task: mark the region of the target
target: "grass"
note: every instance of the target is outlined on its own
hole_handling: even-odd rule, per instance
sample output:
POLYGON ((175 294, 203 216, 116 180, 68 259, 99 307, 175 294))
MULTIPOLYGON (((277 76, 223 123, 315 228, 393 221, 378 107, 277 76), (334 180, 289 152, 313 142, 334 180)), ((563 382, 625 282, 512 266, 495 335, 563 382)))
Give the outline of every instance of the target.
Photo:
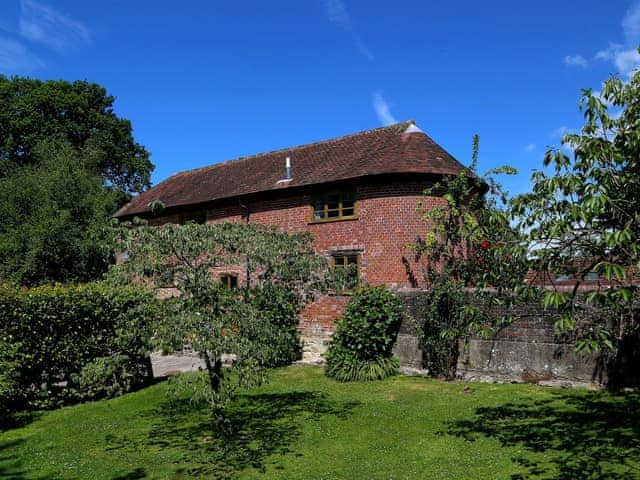
POLYGON ((464 383, 446 383, 422 378, 396 377, 380 382, 342 385, 325 377, 319 367, 290 367, 275 371, 269 384, 239 396, 227 410, 233 433, 224 437, 215 433, 205 410, 186 401, 168 401, 165 382, 113 400, 90 403, 22 417, 20 425, 0 433, 0 479, 111 479, 250 478, 295 479, 577 479, 640 479, 640 394, 617 395, 583 390, 566 390, 520 385, 472 384, 472 393, 464 393, 464 383))

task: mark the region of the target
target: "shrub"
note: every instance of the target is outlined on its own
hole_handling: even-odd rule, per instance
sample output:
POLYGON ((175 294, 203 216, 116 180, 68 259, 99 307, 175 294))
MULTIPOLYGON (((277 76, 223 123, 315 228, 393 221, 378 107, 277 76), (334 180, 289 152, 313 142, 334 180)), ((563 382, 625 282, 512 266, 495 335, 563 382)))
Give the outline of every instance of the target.
POLYGON ((101 398, 111 398, 125 393, 131 389, 133 379, 136 378, 134 372, 130 371, 131 360, 128 355, 118 354, 108 357, 100 357, 91 361, 83 367, 79 375, 76 376, 74 383, 78 384, 81 397, 90 399, 101 398))
POLYGON ((358 290, 346 308, 343 318, 338 321, 336 330, 325 354, 326 365, 325 374, 340 381, 357 381, 382 379, 396 373, 399 363, 392 355, 392 349, 396 339, 402 318, 402 305, 399 299, 383 286, 365 287, 358 290))
POLYGON ((23 289, 5 286, 0 286, 0 338, 10 342, 15 351, 10 355, 0 350, 0 363, 11 360, 16 366, 17 383, 13 396, 23 404, 35 406, 51 406, 61 401, 88 398, 87 392, 82 392, 79 382, 83 368, 100 357, 128 356, 127 371, 131 376, 131 385, 144 381, 148 378, 151 372, 148 358, 151 324, 158 310, 157 301, 148 293, 137 286, 115 287, 105 283, 99 282, 87 284, 66 286, 57 285, 23 289))

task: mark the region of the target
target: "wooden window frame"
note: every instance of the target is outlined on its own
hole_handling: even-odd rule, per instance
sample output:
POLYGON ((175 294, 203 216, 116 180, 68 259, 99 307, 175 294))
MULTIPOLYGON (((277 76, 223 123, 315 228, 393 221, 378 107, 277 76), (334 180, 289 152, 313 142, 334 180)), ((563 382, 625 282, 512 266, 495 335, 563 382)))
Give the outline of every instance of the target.
POLYGON ((331 269, 342 268, 349 265, 348 260, 349 257, 356 257, 356 279, 353 288, 346 288, 340 293, 343 295, 352 295, 354 290, 358 288, 362 284, 361 271, 361 261, 362 257, 361 252, 347 251, 337 251, 331 253, 331 269), (338 264, 338 259, 342 259, 342 263, 338 264))
POLYGON ((311 196, 311 218, 309 223, 322 223, 346 220, 352 220, 357 219, 357 201, 355 191, 351 190, 343 190, 339 191, 333 191, 321 194, 311 196), (332 196, 338 196, 338 209, 329 209, 329 203, 328 199, 332 196), (316 202, 323 202, 323 214, 322 218, 316 218, 316 202), (344 208, 345 198, 347 197, 351 197, 353 206, 344 208), (350 215, 344 215, 342 211, 352 209, 353 213, 350 215), (329 216, 329 211, 337 211, 338 215, 334 217, 329 216))
POLYGON ((239 284, 239 276, 236 274, 231 272, 227 272, 219 275, 219 279, 222 284, 229 289, 237 289, 239 284))

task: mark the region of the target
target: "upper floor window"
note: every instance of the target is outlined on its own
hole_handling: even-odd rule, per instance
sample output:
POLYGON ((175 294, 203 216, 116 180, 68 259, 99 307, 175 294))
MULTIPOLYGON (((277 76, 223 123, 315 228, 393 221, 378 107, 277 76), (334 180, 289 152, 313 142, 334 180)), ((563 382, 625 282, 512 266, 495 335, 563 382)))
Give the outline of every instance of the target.
POLYGON ((342 219, 355 218, 355 192, 334 192, 313 197, 312 202, 313 213, 312 214, 312 221, 329 221, 342 219))
POLYGON ((189 223, 202 224, 206 223, 206 219, 207 215, 205 210, 199 210, 195 211, 184 213, 180 216, 180 224, 184 225, 185 224, 189 223))

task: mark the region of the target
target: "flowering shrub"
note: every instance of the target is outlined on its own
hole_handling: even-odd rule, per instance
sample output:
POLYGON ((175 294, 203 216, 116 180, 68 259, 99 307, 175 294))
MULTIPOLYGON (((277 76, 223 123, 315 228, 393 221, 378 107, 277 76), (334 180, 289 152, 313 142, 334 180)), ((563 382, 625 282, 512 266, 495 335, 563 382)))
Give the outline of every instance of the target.
POLYGON ((442 196, 444 202, 440 207, 425 209, 423 217, 430 229, 424 239, 409 247, 415 251, 417 260, 421 260, 429 298, 424 335, 426 366, 432 373, 450 378, 455 376, 460 340, 466 341, 473 335, 486 336, 510 320, 505 314, 490 315, 489 312, 506 311, 505 307, 530 297, 531 293, 524 282, 528 266, 526 247, 519 232, 511 227, 506 194, 490 175, 497 173, 513 173, 514 169, 504 166, 481 178, 475 172, 479 140, 477 135, 474 139, 472 165, 455 176, 447 177, 424 191, 424 197, 442 196))

